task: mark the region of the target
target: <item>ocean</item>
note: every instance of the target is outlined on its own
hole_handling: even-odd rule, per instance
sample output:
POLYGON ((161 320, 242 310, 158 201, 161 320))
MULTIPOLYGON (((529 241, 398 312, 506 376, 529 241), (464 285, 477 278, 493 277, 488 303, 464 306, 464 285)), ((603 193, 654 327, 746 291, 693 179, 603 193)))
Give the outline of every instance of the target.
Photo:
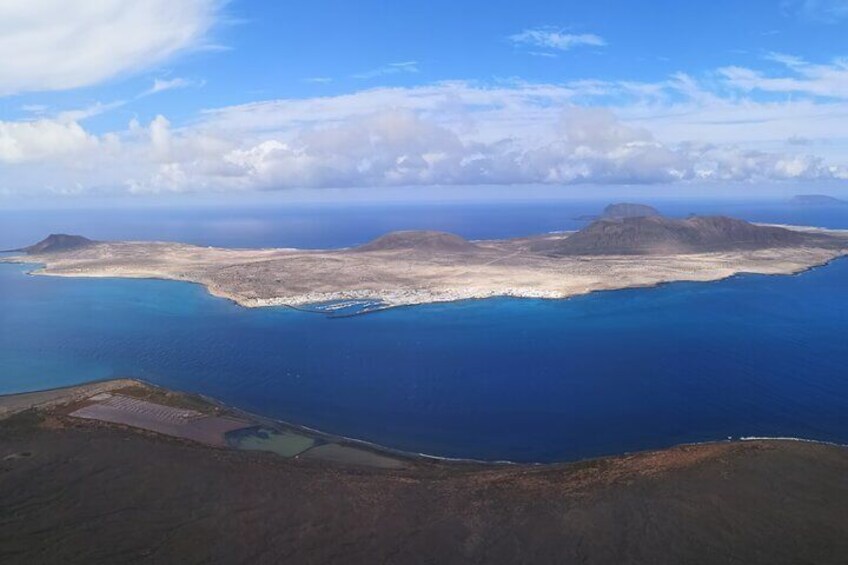
MULTIPOLYGON (((31 277, 23 265, 0 265, 0 394, 35 390, 118 376, 139 377, 167 387, 205 394, 241 408, 297 424, 398 449, 446 457, 533 462, 565 461, 694 442, 753 436, 784 436, 848 443, 848 258, 795 276, 742 275, 714 283, 674 283, 654 288, 605 292, 559 301, 502 298, 400 308, 359 316, 336 318, 284 308, 245 309, 207 294, 201 286, 170 281, 31 277)), ((598 212, 599 202, 497 204, 310 206, 292 208, 58 212, 0 212, 0 249, 28 244, 51 232, 74 232, 96 238, 181 240, 206 245, 336 247, 358 244, 392 229, 445 229, 472 238, 516 236, 581 227, 577 216, 598 212)), ((784 203, 663 201, 654 204, 668 214, 723 213, 758 221, 848 228, 848 208, 795 207, 784 203)))

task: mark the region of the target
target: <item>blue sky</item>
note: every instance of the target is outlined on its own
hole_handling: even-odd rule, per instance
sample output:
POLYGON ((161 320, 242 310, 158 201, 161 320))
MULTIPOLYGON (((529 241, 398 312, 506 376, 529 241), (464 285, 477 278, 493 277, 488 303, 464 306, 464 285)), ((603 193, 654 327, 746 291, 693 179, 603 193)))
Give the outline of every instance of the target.
POLYGON ((745 190, 757 186, 817 183, 840 190, 848 175, 848 0, 588 2, 362 2, 318 1, 300 3, 199 0, 9 1, 0 8, 0 109, 0 195, 6 198, 102 195, 200 193, 420 187, 546 186, 576 193, 598 186, 670 186, 745 190))

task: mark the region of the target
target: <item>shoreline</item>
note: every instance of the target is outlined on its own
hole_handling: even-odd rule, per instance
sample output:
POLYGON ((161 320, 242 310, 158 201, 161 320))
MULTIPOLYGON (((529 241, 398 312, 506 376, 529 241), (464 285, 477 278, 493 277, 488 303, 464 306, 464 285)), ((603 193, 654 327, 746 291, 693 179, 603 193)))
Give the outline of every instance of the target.
POLYGON ((608 292, 659 288, 676 283, 695 283, 708 284, 745 276, 797 276, 821 268, 826 267, 839 260, 848 259, 848 250, 816 263, 781 272, 737 271, 711 278, 697 279, 672 279, 640 284, 589 289, 579 292, 546 295, 529 293, 493 292, 476 295, 453 296, 444 298, 431 296, 421 300, 388 302, 378 294, 365 291, 341 291, 292 301, 284 298, 258 299, 246 299, 211 286, 206 282, 188 279, 155 275, 134 276, 108 273, 76 273, 50 272, 45 264, 39 261, 27 261, 25 256, 14 255, 0 258, 0 264, 23 265, 33 265, 35 269, 24 271, 27 276, 79 279, 142 280, 186 283, 201 287, 211 297, 222 299, 245 309, 285 308, 310 314, 317 314, 339 319, 377 313, 398 308, 498 299, 561 301, 608 292), (335 313, 331 311, 313 309, 309 306, 339 301, 356 301, 379 302, 381 306, 356 312, 335 313))
MULTIPOLYGON (((817 439, 789 436, 740 436, 670 444, 665 446, 604 454, 574 459, 551 461, 527 461, 495 460, 442 456, 394 448, 365 440, 328 432, 249 411, 201 393, 189 392, 162 386, 143 379, 131 377, 118 377, 94 380, 76 384, 32 391, 0 394, 0 422, 28 410, 44 410, 70 404, 101 393, 134 386, 138 386, 162 393, 176 395, 180 398, 196 398, 226 414, 244 418, 258 425, 282 431, 293 431, 314 439, 351 446, 381 455, 394 457, 410 463, 440 463, 448 465, 468 466, 488 468, 539 468, 575 465, 663 452, 683 448, 752 442, 795 442, 848 449, 848 443, 817 439), (24 400, 48 395, 46 400, 34 403, 18 403, 10 411, 7 406, 9 400, 24 400)), ((223 449, 239 450, 233 446, 228 446, 223 449)))
POLYGON ((583 460, 548 462, 520 462, 505 460, 487 460, 441 456, 398 449, 365 440, 323 431, 318 429, 284 420, 270 417, 229 404, 204 394, 165 387, 140 378, 128 377, 99 379, 76 384, 31 391, 0 394, 0 422, 21 412, 32 409, 39 410, 73 402, 83 397, 132 385, 138 385, 162 392, 197 398, 228 413, 254 421, 261 425, 295 431, 316 439, 353 445, 359 448, 416 462, 445 462, 464 465, 497 466, 518 466, 561 465, 583 460), (46 395, 57 393, 56 397, 47 402, 40 402, 12 410, 4 410, 7 400, 46 395))

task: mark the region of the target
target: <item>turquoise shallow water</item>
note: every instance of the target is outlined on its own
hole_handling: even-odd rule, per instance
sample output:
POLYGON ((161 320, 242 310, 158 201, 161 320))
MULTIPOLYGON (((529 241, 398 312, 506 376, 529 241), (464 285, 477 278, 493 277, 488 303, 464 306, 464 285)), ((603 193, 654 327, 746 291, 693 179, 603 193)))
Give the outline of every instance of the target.
POLYGON ((0 393, 53 387, 114 376, 137 376, 168 387, 203 393, 256 412, 331 432, 406 450, 444 456, 523 461, 564 460, 736 436, 793 436, 848 443, 848 261, 841 260, 798 276, 742 276, 718 283, 679 283, 656 288, 600 293, 564 301, 498 299, 422 306, 338 319, 282 308, 248 310, 208 295, 201 286, 163 281, 28 277, 23 266, 0 264, 0 393))

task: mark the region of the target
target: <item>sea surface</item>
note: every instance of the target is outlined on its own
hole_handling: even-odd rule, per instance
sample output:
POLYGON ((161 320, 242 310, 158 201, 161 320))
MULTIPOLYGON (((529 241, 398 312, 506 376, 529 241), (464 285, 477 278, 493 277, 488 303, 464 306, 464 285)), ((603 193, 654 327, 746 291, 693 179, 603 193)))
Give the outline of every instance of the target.
MULTIPOLYGON (((596 293, 567 300, 493 299, 400 308, 342 319, 284 308, 246 309, 209 295, 200 286, 172 281, 30 277, 27 266, 0 264, 0 393, 31 391, 117 376, 133 376, 176 389, 206 394, 251 411, 329 432, 408 451, 448 457, 539 462, 567 460, 732 437, 786 435, 848 444, 848 258, 795 276, 743 275, 715 283, 675 283, 653 288, 596 293)), ((210 245, 339 247, 360 243, 391 229, 444 229, 474 238, 513 236, 580 227, 577 216, 597 212, 598 202, 496 205, 315 207, 300 209, 170 211, 164 216, 134 211, 101 211, 104 216, 37 211, 0 214, 0 247, 20 246, 56 231, 70 231, 98 238, 174 239, 210 245)), ((800 208, 781 203, 699 202, 659 202, 663 212, 683 216, 690 212, 728 213, 751 220, 848 228, 846 208, 800 208)))

